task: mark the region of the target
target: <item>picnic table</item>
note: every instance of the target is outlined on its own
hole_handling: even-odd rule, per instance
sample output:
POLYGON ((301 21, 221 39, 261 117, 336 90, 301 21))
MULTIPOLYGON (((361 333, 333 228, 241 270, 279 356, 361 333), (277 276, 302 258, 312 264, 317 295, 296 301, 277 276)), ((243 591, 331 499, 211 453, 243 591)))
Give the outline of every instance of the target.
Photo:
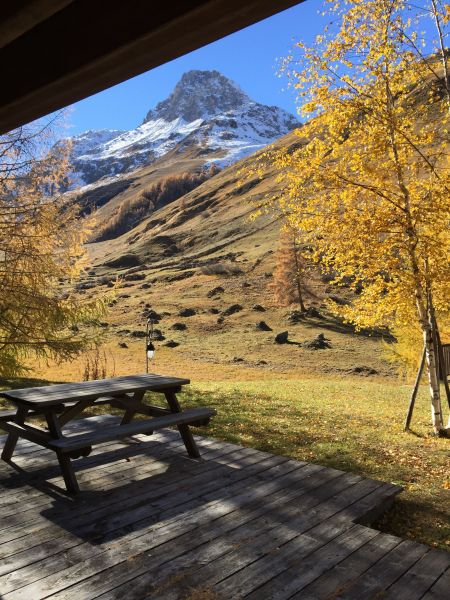
POLYGON ((68 493, 77 493, 79 488, 71 460, 90 454, 93 445, 124 438, 138 434, 149 434, 158 429, 177 426, 189 456, 197 459, 200 455, 189 425, 205 425, 215 413, 214 409, 202 408, 182 410, 176 395, 186 385, 190 383, 189 379, 162 376, 154 374, 144 374, 81 382, 13 390, 1 391, 0 395, 16 405, 16 410, 0 412, 0 429, 5 430, 8 434, 1 456, 7 463, 11 461, 18 439, 22 438, 55 451, 68 493), (108 404, 123 411, 121 424, 86 433, 71 433, 65 436, 62 429, 85 409, 103 404, 108 404), (160 393, 165 397, 168 407, 153 406, 143 402, 146 391, 160 393), (25 421, 27 417, 40 414, 46 419, 47 429, 25 421), (152 418, 133 421, 134 415, 145 415, 152 418))

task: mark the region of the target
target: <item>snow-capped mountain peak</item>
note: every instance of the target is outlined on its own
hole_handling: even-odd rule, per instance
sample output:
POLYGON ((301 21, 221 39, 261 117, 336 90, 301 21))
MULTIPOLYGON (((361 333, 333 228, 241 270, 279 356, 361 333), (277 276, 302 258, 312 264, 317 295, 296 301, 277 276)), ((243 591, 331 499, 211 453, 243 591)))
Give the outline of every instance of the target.
POLYGON ((144 122, 160 118, 171 122, 179 116, 187 122, 192 122, 199 119, 207 120, 211 117, 241 107, 251 99, 240 89, 238 85, 217 71, 208 71, 192 70, 183 74, 173 91, 167 99, 157 104, 156 108, 148 112, 144 122))
POLYGON ((156 160, 179 145, 197 145, 207 155, 214 151, 219 151, 221 159, 205 156, 205 163, 215 161, 224 164, 229 164, 259 149, 300 125, 294 116, 279 108, 258 104, 242 91, 238 85, 217 71, 200 71, 194 70, 184 74, 168 98, 157 104, 155 108, 148 112, 142 124, 130 131, 104 130, 86 132, 72 139, 72 161, 78 182, 92 183, 103 177, 108 177, 132 170, 156 160))

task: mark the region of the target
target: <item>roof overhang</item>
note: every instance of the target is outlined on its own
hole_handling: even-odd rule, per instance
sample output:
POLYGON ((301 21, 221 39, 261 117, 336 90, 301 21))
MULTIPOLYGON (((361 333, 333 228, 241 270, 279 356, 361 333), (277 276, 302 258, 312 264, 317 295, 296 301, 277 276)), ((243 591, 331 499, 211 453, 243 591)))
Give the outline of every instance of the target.
POLYGON ((148 0, 15 0, 0 5, 0 61, 2 76, 2 86, 0 92, 0 133, 6 132, 162 64, 299 3, 301 0, 175 0, 164 2, 152 2, 148 0))

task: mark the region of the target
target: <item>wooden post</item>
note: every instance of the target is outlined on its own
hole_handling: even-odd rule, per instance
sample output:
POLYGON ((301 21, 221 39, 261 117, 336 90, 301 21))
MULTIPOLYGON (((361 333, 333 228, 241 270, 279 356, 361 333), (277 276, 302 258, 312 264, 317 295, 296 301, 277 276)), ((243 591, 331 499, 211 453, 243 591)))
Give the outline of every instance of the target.
MULTIPOLYGON (((199 458, 200 454, 192 434, 188 425, 184 424, 181 424, 177 426, 184 443, 189 456, 193 458, 199 458)), ((172 413, 178 413, 182 412, 180 405, 176 396, 175 392, 171 391, 165 391, 164 394, 172 413)))
MULTIPOLYGON (((56 450, 57 457, 66 487, 67 491, 72 494, 75 494, 79 492, 79 487, 70 457, 59 450, 56 450)), ((61 430, 61 426, 58 420, 56 413, 52 410, 46 410, 45 415, 48 428, 51 435, 54 439, 62 439, 63 435, 61 430)))
POLYGON ((443 374, 443 379, 444 387, 446 392, 447 400, 450 409, 450 389, 448 381, 448 375, 446 371, 446 365, 444 357, 442 345, 440 335, 435 316, 434 317, 434 328, 436 335, 438 351, 440 372, 443 374))
POLYGON ((421 360, 414 385, 409 404, 407 416, 405 422, 404 429, 406 432, 409 428, 413 414, 414 406, 418 391, 422 374, 424 369, 426 354, 426 349, 424 345, 421 360))
MULTIPOLYGON (((11 459, 13 454, 19 437, 17 433, 9 431, 1 456, 4 461, 9 462, 11 459)), ((14 422, 22 426, 28 413, 28 409, 21 406, 18 406, 16 414, 14 418, 14 422)))

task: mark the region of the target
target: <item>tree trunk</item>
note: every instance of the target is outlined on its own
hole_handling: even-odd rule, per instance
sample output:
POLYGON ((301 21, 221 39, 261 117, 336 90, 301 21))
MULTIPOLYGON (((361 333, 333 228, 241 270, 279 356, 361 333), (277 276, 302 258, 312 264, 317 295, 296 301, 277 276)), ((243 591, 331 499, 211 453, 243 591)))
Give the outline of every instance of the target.
POLYGON ((306 312, 306 308, 304 303, 302 291, 302 280, 301 267, 298 254, 299 250, 296 242, 294 238, 293 243, 294 254, 295 266, 295 275, 298 298, 300 309, 302 312, 306 312))
POLYGON ((422 327, 426 356, 427 371, 431 398, 431 407, 432 421, 434 432, 439 434, 443 428, 443 423, 440 393, 440 386, 437 371, 437 367, 436 354, 433 339, 432 329, 428 319, 425 318, 422 322, 422 327))

